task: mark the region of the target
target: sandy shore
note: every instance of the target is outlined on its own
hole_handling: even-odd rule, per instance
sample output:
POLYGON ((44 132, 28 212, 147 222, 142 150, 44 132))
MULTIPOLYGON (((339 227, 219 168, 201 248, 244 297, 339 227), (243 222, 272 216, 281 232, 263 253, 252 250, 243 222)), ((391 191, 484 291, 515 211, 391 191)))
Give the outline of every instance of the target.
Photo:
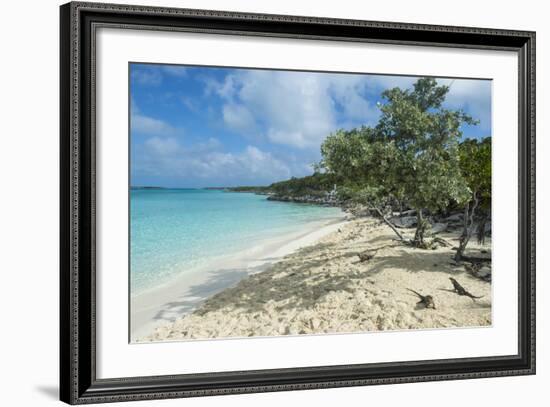
POLYGON ((248 249, 231 255, 214 259, 204 266, 193 270, 187 270, 176 277, 159 286, 131 297, 131 329, 130 336, 132 342, 152 333, 155 328, 171 322, 194 311, 207 299, 219 292, 235 285, 248 276, 264 271, 287 255, 296 251, 303 247, 310 246, 325 236, 338 230, 345 222, 345 213, 341 217, 328 221, 314 222, 306 226, 301 231, 273 238, 254 245, 248 249))
MULTIPOLYGON (((439 247, 434 250, 415 249, 394 240, 395 234, 379 220, 368 218, 359 218, 339 225, 319 236, 310 236, 309 244, 302 244, 299 250, 278 253, 279 261, 264 264, 264 268, 241 279, 236 285, 211 296, 192 312, 184 313, 170 321, 157 325, 153 333, 139 338, 138 342, 213 338, 286 335, 408 329, 487 326, 491 324, 491 284, 474 277, 461 265, 454 264, 451 258, 454 253, 451 247, 439 247), (471 294, 483 297, 476 300, 454 293, 449 277, 456 278, 471 294), (427 309, 417 303, 420 299, 408 289, 434 297, 436 309, 427 309), (361 262, 358 255, 366 250, 377 251, 373 259, 361 262)), ((490 253, 491 242, 489 238, 482 248, 471 242, 468 253, 478 255, 484 249, 490 253)), ((454 246, 458 245, 458 232, 439 234, 454 246)), ((413 230, 402 229, 411 236, 413 230)))

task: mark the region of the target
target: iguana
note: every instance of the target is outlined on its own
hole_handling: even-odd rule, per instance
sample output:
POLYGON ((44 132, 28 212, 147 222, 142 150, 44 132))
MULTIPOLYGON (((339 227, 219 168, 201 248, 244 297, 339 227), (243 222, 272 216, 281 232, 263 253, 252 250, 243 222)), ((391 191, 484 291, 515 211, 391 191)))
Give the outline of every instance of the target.
POLYGON ((407 288, 410 291, 417 295, 420 299, 421 300, 417 303, 420 304, 424 304, 425 308, 429 308, 436 309, 434 300, 432 296, 431 295, 427 295, 425 296, 411 289, 407 288))
POLYGON ((478 299, 484 297, 482 296, 475 296, 470 293, 463 287, 458 283, 458 281, 451 277, 450 278, 454 288, 454 290, 458 295, 463 296, 467 296, 471 298, 473 300, 478 299))
POLYGON ((363 262, 371 260, 375 255, 377 251, 378 250, 367 250, 363 252, 358 254, 359 260, 360 258, 360 262, 363 262))

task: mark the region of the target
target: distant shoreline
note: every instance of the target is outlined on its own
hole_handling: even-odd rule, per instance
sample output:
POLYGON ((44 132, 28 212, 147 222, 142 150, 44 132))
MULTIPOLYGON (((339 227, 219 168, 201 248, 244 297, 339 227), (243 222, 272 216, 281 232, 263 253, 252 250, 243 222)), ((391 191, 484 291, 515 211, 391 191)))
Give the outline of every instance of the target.
POLYGON ((224 186, 194 187, 175 187, 155 186, 151 186, 146 185, 142 186, 130 186, 130 190, 219 190, 235 192, 240 192, 240 190, 249 190, 246 192, 256 192, 253 190, 258 190, 268 188, 270 188, 266 186, 242 187, 243 186, 231 187, 224 186))
POLYGON ((131 186, 130 189, 133 190, 162 190, 167 188, 156 186, 131 186))

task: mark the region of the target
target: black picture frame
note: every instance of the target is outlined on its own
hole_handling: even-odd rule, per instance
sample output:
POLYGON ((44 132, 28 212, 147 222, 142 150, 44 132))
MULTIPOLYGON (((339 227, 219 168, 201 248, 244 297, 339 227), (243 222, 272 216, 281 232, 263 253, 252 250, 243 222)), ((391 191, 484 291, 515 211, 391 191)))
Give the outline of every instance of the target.
POLYGON ((320 18, 106 4, 73 2, 60 6, 60 185, 60 399, 67 403, 76 404, 304 389, 535 374, 535 32, 320 18), (96 378, 95 306, 96 302, 95 268, 95 96, 94 38, 96 27, 113 26, 136 30, 166 30, 340 41, 353 41, 423 46, 438 46, 490 50, 505 50, 517 52, 519 61, 519 192, 519 261, 518 265, 519 347, 517 354, 505 356, 295 368, 196 374, 100 379, 96 378))

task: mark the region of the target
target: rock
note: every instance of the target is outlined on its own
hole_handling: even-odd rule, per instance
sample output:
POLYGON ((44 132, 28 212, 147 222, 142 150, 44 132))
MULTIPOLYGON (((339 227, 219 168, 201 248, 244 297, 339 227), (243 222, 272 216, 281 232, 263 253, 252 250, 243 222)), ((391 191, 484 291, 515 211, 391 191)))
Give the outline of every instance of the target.
POLYGON ((463 219, 463 214, 461 213, 457 213, 443 219, 446 221, 451 222, 462 221, 463 219))
POLYGON ((416 218, 416 210, 412 209, 412 210, 403 211, 401 214, 401 217, 411 216, 415 216, 416 218))
POLYGON ((416 226, 417 220, 416 216, 404 216, 406 217, 394 218, 392 220, 393 224, 398 227, 401 227, 408 228, 416 226))
POLYGON ((362 206, 356 206, 354 207, 349 209, 349 211, 353 216, 357 217, 361 217, 370 216, 371 214, 370 210, 366 207, 362 206))
POLYGON ((267 200, 274 201, 292 202, 299 203, 303 203, 316 204, 326 206, 338 206, 342 203, 334 196, 329 194, 319 195, 309 195, 295 196, 283 195, 271 194, 267 196, 267 200))
POLYGON ((480 278, 484 280, 489 281, 491 280, 491 276, 492 272, 491 267, 484 265, 477 271, 476 275, 480 278))
POLYGON ((434 223, 436 224, 432 225, 430 232, 433 234, 436 234, 444 232, 447 229, 448 225, 447 223, 434 223))

